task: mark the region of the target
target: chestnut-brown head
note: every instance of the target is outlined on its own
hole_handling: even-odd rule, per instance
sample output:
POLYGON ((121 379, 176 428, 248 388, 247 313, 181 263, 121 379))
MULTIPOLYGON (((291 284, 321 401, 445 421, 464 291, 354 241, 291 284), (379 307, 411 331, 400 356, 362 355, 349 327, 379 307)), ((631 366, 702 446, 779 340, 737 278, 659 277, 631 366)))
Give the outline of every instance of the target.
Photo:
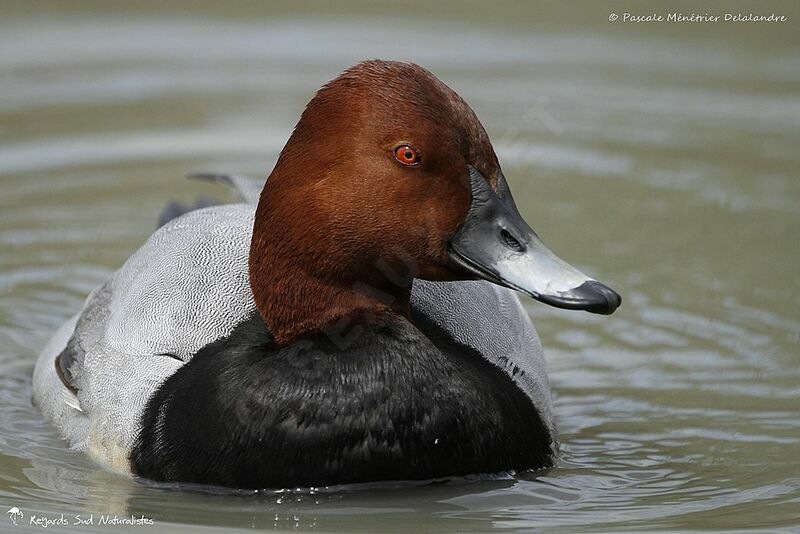
POLYGON ((250 258, 250 278, 257 306, 278 344, 285 344, 310 331, 329 328, 336 323, 364 321, 388 311, 407 315, 412 278, 448 280, 481 277, 540 296, 536 291, 515 282, 507 283, 494 261, 526 253, 536 236, 518 215, 489 138, 473 111, 458 95, 428 71, 414 64, 375 60, 357 64, 320 89, 308 105, 266 183, 257 209, 250 258), (498 243, 483 243, 482 231, 498 243))

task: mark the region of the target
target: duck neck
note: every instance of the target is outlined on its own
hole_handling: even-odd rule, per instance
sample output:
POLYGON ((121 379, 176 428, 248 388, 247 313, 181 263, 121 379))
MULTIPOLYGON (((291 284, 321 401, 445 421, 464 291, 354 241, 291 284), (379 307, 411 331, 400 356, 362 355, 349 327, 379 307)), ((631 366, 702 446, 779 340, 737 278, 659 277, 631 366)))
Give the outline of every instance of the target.
POLYGON ((257 309, 273 337, 275 347, 284 347, 301 338, 321 332, 345 345, 366 325, 390 313, 410 318, 410 294, 413 277, 400 274, 386 262, 369 254, 364 247, 342 239, 334 234, 320 235, 322 226, 314 215, 307 198, 303 210, 293 210, 291 198, 282 198, 278 202, 267 186, 262 196, 256 214, 249 258, 250 283, 257 309), (299 212, 308 216, 300 222, 292 218, 299 212))

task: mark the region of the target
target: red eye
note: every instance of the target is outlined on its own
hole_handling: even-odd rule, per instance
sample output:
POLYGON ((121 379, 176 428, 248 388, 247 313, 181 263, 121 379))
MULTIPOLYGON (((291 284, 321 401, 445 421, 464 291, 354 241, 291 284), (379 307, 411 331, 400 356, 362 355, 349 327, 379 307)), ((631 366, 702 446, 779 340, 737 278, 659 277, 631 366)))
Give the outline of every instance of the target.
POLYGON ((420 161, 420 157, 418 153, 414 148, 409 145, 404 144, 397 147, 394 152, 395 157, 397 161, 405 165, 417 165, 420 161))

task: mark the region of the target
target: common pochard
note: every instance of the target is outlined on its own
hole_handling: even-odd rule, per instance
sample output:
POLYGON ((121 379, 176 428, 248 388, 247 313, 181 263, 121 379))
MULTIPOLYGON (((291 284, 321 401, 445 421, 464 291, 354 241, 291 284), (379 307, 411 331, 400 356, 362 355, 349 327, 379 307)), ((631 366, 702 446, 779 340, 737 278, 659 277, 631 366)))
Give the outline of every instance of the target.
POLYGON ((70 444, 111 469, 159 481, 188 482, 243 488, 318 486, 381 480, 421 479, 546 468, 555 462, 557 440, 541 344, 513 289, 554 306, 610 315, 621 303, 617 293, 554 256, 520 216, 488 136, 470 106, 430 72, 414 64, 374 60, 357 64, 323 87, 308 104, 258 198, 251 183, 237 177, 223 178, 241 190, 244 202, 188 211, 163 225, 122 266, 88 296, 81 311, 60 328, 40 354, 34 373, 34 400, 70 444))

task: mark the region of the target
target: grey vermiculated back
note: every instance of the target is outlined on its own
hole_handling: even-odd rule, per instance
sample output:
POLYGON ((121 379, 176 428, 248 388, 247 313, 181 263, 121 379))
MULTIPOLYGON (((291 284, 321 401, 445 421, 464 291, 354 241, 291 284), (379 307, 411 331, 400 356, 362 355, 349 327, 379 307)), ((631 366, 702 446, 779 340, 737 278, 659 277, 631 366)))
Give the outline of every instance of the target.
MULTIPOLYGON (((232 183, 250 203, 213 206, 184 214, 160 227, 126 263, 88 296, 81 313, 58 331, 39 356, 34 374, 34 398, 45 415, 58 427, 71 446, 85 450, 100 463, 124 472, 129 470, 128 455, 139 428, 142 410, 157 388, 203 346, 230 333, 236 325, 255 312, 247 264, 255 208, 260 182, 253 180, 241 185, 246 179, 239 177, 232 183), (55 374, 54 360, 71 339, 82 355, 69 368, 79 392, 76 400, 55 374), (70 406, 79 404, 82 412, 70 406)), ((541 346, 536 333, 514 292, 486 282, 434 282, 415 280, 412 295, 412 307, 451 334, 456 341, 479 351, 485 358, 505 371, 534 402, 551 434, 555 437, 549 388, 541 346)))
POLYGON ((227 334, 255 309, 249 286, 247 263, 254 210, 251 204, 234 204, 206 208, 188 213, 168 223, 157 231, 107 280, 89 295, 72 334, 74 343, 80 347, 83 358, 74 362, 70 370, 77 386, 82 415, 73 414, 74 409, 65 405, 63 396, 48 394, 47 388, 66 390, 55 375, 53 360, 67 343, 50 344, 40 356, 34 381, 34 396, 44 413, 58 425, 73 447, 84 449, 101 462, 126 470, 124 457, 135 437, 144 405, 157 387, 201 347, 227 334), (88 418, 88 425, 81 423, 84 435, 64 426, 75 425, 82 418, 88 418))
POLYGON ((140 355, 159 354, 173 354, 186 361, 201 347, 229 333, 240 321, 255 309, 250 293, 247 265, 253 219, 252 205, 234 204, 196 210, 174 220, 152 235, 142 248, 131 256, 120 270, 112 276, 109 290, 113 298, 108 303, 109 316, 104 336, 105 345, 123 353, 140 355))

